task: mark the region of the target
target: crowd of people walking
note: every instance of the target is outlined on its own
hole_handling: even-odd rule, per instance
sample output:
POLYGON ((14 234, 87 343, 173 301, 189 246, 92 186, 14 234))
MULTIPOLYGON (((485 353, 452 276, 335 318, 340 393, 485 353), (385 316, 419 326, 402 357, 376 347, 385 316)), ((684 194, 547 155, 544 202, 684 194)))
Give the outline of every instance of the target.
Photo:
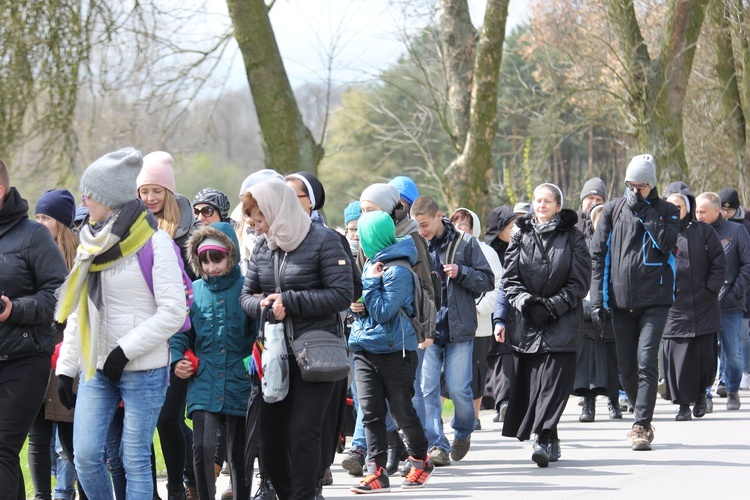
POLYGON ((219 472, 226 467, 232 482, 221 498, 303 500, 323 499, 337 450, 341 453, 350 400, 353 436, 340 464, 352 477, 352 494, 388 493, 399 475, 401 490, 423 488, 435 471, 467 457, 481 408, 493 410, 503 436, 532 441, 530 460, 539 468, 563 459, 558 424, 571 395, 580 397, 582 424, 596 420, 596 397, 606 397, 609 420, 633 412, 633 424, 624 424, 633 451, 649 451, 656 434, 651 422, 658 393, 675 404, 675 421, 688 421, 712 413, 716 396, 726 398, 726 411, 740 409, 739 390, 750 386, 750 219, 733 187, 695 195, 684 182, 673 182, 660 195, 653 157, 638 154, 627 164, 622 195, 609 199, 606 183, 597 177, 584 182, 578 212, 571 209, 561 188, 548 182, 535 187, 531 201, 493 208, 485 221, 466 207, 447 213, 406 175, 369 186, 346 206, 342 230, 329 228, 321 212, 327 199, 324 185, 309 171, 284 176, 271 170, 256 171, 242 182, 234 213, 228 195, 208 185, 191 200, 177 192, 172 155, 126 148, 99 157, 82 173, 80 205, 68 189, 50 189, 40 196, 31 222, 27 203, 13 186, 7 165, 0 163, 0 408, 0 446, 0 499, 25 499, 20 453, 26 438, 35 499, 157 499, 154 435, 157 431, 167 471, 167 500, 214 499, 219 472), (452 400, 453 418, 443 422, 443 402, 452 400))

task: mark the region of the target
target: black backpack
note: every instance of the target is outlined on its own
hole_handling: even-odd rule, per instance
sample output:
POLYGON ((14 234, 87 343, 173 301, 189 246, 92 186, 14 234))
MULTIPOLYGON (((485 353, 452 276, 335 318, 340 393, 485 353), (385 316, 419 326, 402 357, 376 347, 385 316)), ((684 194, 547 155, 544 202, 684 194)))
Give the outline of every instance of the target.
POLYGON ((396 259, 385 264, 384 268, 395 266, 399 266, 409 270, 412 276, 414 293, 413 298, 413 304, 414 314, 411 316, 407 315, 402 306, 400 310, 410 321, 416 333, 418 343, 422 343, 428 338, 433 338, 436 327, 436 316, 437 310, 435 304, 429 297, 428 286, 417 273, 413 271, 412 267, 408 261, 404 259, 396 259))

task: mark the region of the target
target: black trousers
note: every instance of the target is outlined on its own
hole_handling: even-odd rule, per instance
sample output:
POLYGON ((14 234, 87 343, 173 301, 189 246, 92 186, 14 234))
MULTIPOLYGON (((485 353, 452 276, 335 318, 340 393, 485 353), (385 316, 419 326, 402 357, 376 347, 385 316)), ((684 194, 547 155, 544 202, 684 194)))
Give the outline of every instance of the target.
POLYGON ((379 467, 386 467, 388 445, 387 440, 386 417, 389 408, 394 421, 404 434, 410 455, 417 459, 424 460, 428 450, 428 443, 423 427, 412 402, 414 395, 414 382, 418 360, 416 351, 407 351, 405 355, 400 351, 387 354, 376 354, 365 351, 354 352, 355 373, 360 409, 362 413, 368 452, 368 462, 374 462, 379 467))
POLYGON ((669 306, 654 306, 638 310, 612 309, 612 319, 616 341, 617 359, 621 385, 627 394, 628 399, 635 409, 635 423, 649 429, 656 401, 658 381, 658 360, 662 335, 667 319, 669 306))
POLYGON ((192 442, 187 443, 187 437, 183 427, 187 427, 184 423, 188 382, 176 376, 173 371, 170 371, 170 380, 164 403, 157 422, 157 427, 168 478, 168 485, 175 488, 182 487, 185 468, 192 469, 192 442), (186 454, 191 459, 186 461, 186 454))
POLYGON ((217 431, 224 421, 226 425, 226 440, 230 457, 229 464, 232 481, 234 498, 246 500, 250 497, 250 487, 248 479, 245 475, 244 452, 245 434, 245 417, 198 411, 193 411, 192 416, 194 429, 193 460, 197 491, 200 498, 214 499, 216 495, 215 484, 215 457, 217 441, 217 431))
POLYGON ((310 383, 303 381, 294 360, 290 358, 289 391, 284 401, 272 404, 261 402, 259 438, 259 453, 262 461, 280 500, 310 500, 314 498, 321 460, 321 439, 328 402, 331 398, 335 383, 310 383))
POLYGON ((19 492, 18 488, 22 483, 19 455, 31 427, 43 403, 50 371, 50 355, 41 355, 0 362, 0 486, 0 500, 16 500, 25 496, 25 492, 19 492))
MULTIPOLYGON (((35 490, 35 499, 44 500, 51 499, 51 459, 50 450, 55 422, 44 419, 45 409, 43 405, 30 429, 28 451, 30 471, 33 485, 35 490)), ((64 452, 70 464, 74 464, 73 435, 73 422, 57 422, 59 438, 64 452)), ((82 488, 78 482, 78 496, 83 500, 87 498, 82 488)))

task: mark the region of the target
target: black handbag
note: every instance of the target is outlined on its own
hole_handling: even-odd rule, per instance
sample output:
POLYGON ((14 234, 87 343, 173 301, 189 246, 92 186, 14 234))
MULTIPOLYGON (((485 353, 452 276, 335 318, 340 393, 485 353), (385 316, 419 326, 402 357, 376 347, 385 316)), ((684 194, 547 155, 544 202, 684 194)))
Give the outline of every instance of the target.
MULTIPOLYGON (((348 377, 350 369, 350 363, 348 349, 342 330, 340 320, 337 314, 337 324, 339 332, 335 333, 323 330, 312 330, 305 332, 295 339, 293 335, 291 320, 286 323, 287 338, 296 359, 303 380, 307 382, 333 382, 348 377)), ((274 253, 274 276, 277 294, 281 292, 279 272, 278 254, 274 253)))

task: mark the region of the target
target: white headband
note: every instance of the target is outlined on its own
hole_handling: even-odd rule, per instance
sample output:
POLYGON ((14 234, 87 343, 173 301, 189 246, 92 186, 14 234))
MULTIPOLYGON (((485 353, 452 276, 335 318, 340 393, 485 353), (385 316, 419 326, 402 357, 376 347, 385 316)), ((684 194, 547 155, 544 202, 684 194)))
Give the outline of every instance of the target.
POLYGON ((308 180, 304 177, 298 174, 289 174, 288 176, 302 181, 306 187, 308 192, 308 196, 314 208, 316 206, 316 202, 314 192, 311 185, 308 180))
POLYGON ((564 205, 564 197, 562 192, 560 188, 557 186, 551 183, 543 183, 538 186, 535 190, 540 188, 543 187, 549 188, 553 188, 559 192, 560 196, 560 206, 563 207, 564 205))

